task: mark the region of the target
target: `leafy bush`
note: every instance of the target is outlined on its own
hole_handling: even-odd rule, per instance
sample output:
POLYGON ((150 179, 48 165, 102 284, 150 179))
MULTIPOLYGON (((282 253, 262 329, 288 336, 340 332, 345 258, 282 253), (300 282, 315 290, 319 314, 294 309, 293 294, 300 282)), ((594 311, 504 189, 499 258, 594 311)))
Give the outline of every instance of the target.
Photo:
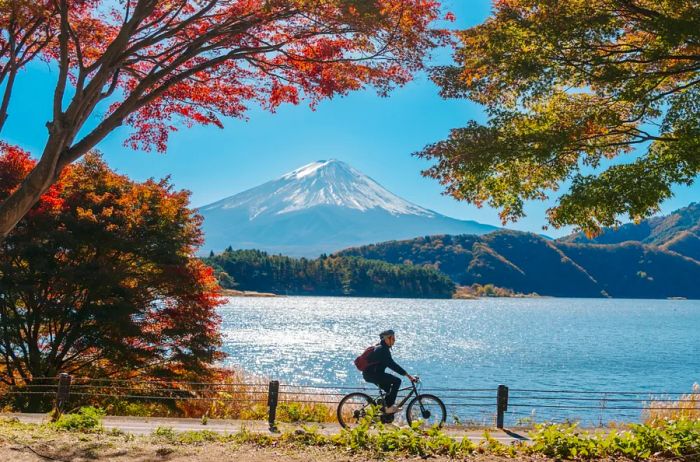
POLYGON ((55 428, 70 431, 92 431, 101 429, 102 425, 102 419, 106 413, 102 410, 91 406, 81 407, 77 413, 63 414, 52 424, 55 428))
POLYGON ((177 442, 184 444, 202 444, 208 442, 213 442, 218 441, 225 438, 224 436, 212 431, 206 430, 200 431, 188 431, 182 432, 177 435, 177 442))
POLYGON ((332 443, 331 438, 324 435, 319 432, 319 427, 314 425, 315 426, 304 426, 300 429, 298 429, 293 432, 284 433, 281 437, 282 441, 286 442, 295 443, 304 446, 325 446, 332 443))
POLYGON ((420 424, 416 422, 412 426, 403 428, 387 427, 375 420, 379 409, 370 409, 359 425, 350 430, 344 430, 338 435, 332 437, 332 442, 336 445, 352 451, 368 450, 376 454, 391 452, 397 452, 426 457, 434 455, 464 456, 473 453, 477 447, 467 438, 457 441, 443 433, 439 428, 435 427, 424 431, 419 428, 420 424))
POLYGON ((233 441, 238 443, 242 443, 253 444, 259 446, 269 446, 272 444, 273 440, 270 435, 251 432, 247 427, 243 427, 240 431, 232 436, 233 441))
POLYGON ((636 446, 641 447, 645 454, 657 454, 669 457, 680 458, 690 455, 694 455, 697 457, 700 453, 700 420, 683 418, 678 420, 668 420, 663 424, 658 424, 654 426, 644 425, 633 425, 631 433, 636 441, 636 446))
POLYGON ((174 442, 176 438, 176 433, 173 428, 164 426, 159 426, 152 432, 152 436, 159 440, 162 440, 168 442, 174 442))
POLYGON ((510 446, 502 443, 497 439, 492 437, 489 431, 485 430, 483 434, 484 438, 477 448, 478 452, 501 456, 516 457, 518 448, 523 445, 521 444, 510 446))
POLYGON ((536 453, 559 459, 589 459, 609 457, 625 457, 636 460, 647 459, 653 456, 661 456, 679 458, 700 454, 700 421, 688 419, 660 421, 653 426, 647 425, 632 425, 629 431, 619 431, 587 433, 580 432, 575 424, 539 425, 531 435, 533 443, 527 450, 532 453, 536 453))
POLYGON ((556 424, 552 425, 537 425, 535 430, 531 435, 533 444, 530 448, 531 452, 537 453, 560 459, 589 458, 600 456, 599 442, 595 435, 583 434, 578 431, 577 424, 556 424))

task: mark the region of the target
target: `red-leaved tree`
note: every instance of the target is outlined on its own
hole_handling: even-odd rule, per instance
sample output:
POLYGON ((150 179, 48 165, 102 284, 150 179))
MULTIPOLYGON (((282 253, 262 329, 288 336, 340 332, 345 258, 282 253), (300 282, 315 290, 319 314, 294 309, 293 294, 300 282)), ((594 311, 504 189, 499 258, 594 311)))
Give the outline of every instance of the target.
MULTIPOLYGON (((0 384, 15 386, 40 383, 40 377, 55 377, 60 371, 94 377, 141 375, 178 378, 202 377, 212 372, 211 365, 220 357, 219 318, 215 310, 221 302, 218 285, 211 269, 193 255, 202 238, 199 216, 188 207, 189 192, 173 190, 167 180, 137 183, 110 170, 99 157, 91 154, 68 168, 0 244, 0 384)), ((25 151, 3 145, 0 149, 0 198, 4 198, 34 168, 35 162, 25 151)))
POLYGON ((134 127, 126 143, 135 148, 165 150, 169 133, 179 124, 210 124, 221 126, 220 116, 242 117, 252 103, 273 111, 281 104, 308 100, 312 105, 324 98, 371 86, 383 93, 410 80, 411 74, 422 67, 426 52, 447 40, 447 33, 430 27, 439 14, 438 0, 14 0, 0 4, 0 77, 6 88, 0 109, 0 129, 4 121, 17 70, 33 59, 50 59, 59 70, 52 102, 53 118, 47 122, 48 138, 37 164, 15 190, 0 205, 0 240, 4 237, 51 186, 66 166, 82 156, 122 124, 134 127), (108 104, 110 108, 97 125, 87 124, 99 103, 108 104))

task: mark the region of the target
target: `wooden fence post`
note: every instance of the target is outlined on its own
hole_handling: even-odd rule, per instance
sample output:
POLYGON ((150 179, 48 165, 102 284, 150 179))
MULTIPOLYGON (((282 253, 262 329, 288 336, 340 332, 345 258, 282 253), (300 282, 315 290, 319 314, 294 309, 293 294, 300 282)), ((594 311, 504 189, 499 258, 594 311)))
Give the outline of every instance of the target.
POLYGON ((508 387, 504 385, 499 385, 497 392, 497 408, 496 427, 500 429, 504 429, 504 414, 507 410, 508 402, 508 387))
POLYGON ((268 415, 269 428, 271 432, 277 432, 278 430, 275 423, 277 406, 278 402, 279 394, 279 381, 274 380, 269 382, 268 394, 268 398, 269 416, 268 415))
POLYGON ((56 408, 57 416, 60 416, 64 410, 67 403, 68 403, 72 378, 69 374, 65 373, 61 373, 59 377, 56 398, 56 408))

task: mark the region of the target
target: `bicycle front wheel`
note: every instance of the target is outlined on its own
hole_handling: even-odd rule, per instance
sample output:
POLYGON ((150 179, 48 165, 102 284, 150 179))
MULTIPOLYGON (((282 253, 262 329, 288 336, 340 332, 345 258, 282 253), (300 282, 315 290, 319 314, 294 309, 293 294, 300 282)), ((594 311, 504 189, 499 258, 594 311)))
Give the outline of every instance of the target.
POLYGON ((372 398, 366 394, 357 392, 346 395, 340 402, 337 409, 337 417, 340 424, 343 428, 351 429, 357 426, 362 419, 366 417, 368 411, 374 403, 372 398))
POLYGON ((420 427, 427 428, 435 426, 442 427, 446 420, 446 408, 443 402, 436 396, 428 394, 421 394, 412 400, 408 405, 406 413, 406 418, 409 425, 411 425, 415 422, 420 422, 420 427))

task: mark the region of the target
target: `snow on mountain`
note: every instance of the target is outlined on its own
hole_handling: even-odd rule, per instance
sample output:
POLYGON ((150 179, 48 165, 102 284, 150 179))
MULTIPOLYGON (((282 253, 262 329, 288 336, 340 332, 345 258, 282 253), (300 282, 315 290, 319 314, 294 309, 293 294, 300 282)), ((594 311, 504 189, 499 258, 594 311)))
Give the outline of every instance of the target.
POLYGON ((386 190, 375 181, 343 162, 333 159, 326 161, 319 161, 311 163, 286 174, 279 178, 247 191, 214 203, 202 208, 202 212, 221 209, 247 208, 251 220, 265 214, 283 214, 322 205, 329 205, 364 211, 371 209, 382 209, 394 215, 404 214, 433 217, 435 213, 411 203, 386 190))
POLYGON ((342 161, 333 159, 308 164, 262 185, 202 207, 198 210, 205 218, 203 225, 206 241, 201 252, 219 251, 229 246, 236 248, 255 248, 288 255, 313 257, 352 246, 396 239, 403 239, 430 234, 481 234, 497 229, 492 226, 449 218, 405 200, 387 190, 375 181, 342 161))

